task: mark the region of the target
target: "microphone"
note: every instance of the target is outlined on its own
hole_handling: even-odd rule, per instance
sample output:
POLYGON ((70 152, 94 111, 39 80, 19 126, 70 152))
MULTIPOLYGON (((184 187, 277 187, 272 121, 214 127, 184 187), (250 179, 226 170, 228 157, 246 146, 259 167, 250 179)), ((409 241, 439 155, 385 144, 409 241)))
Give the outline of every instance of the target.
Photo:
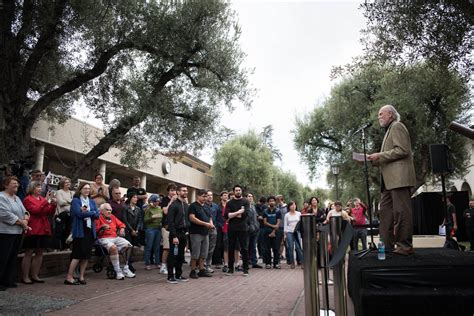
POLYGON ((353 133, 350 135, 353 136, 361 131, 371 127, 373 124, 373 122, 369 122, 367 123, 362 126, 357 130, 353 133))

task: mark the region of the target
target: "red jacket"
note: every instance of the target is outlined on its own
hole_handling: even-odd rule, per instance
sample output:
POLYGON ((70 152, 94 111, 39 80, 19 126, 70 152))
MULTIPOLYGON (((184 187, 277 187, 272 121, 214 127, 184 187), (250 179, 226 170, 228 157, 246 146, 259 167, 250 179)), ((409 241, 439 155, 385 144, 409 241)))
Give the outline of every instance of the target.
POLYGON ((28 195, 23 201, 24 208, 30 213, 30 218, 28 224, 33 230, 27 232, 26 236, 37 235, 52 235, 52 231, 48 216, 54 214, 56 210, 56 204, 51 204, 43 197, 39 195, 39 200, 32 195, 28 195))
POLYGON ((111 214, 109 220, 108 220, 101 214, 98 220, 96 220, 96 229, 99 240, 101 238, 116 238, 117 236, 117 230, 123 228, 125 228, 125 224, 121 222, 118 218, 111 214), (105 224, 109 225, 111 229, 104 230, 99 229, 105 224))

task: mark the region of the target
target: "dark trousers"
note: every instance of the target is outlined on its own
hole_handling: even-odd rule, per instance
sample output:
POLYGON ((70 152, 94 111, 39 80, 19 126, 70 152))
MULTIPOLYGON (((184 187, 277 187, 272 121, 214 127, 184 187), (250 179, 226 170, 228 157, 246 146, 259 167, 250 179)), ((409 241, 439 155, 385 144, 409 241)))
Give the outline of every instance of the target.
POLYGON ((252 265, 256 265, 258 261, 257 255, 256 252, 256 246, 257 242, 258 232, 254 232, 250 233, 249 231, 248 236, 249 241, 248 246, 248 255, 252 265))
POLYGON ((393 250, 395 244, 399 247, 406 249, 412 248, 413 223, 412 214, 412 209, 410 197, 410 188, 406 187, 383 191, 381 195, 379 215, 380 213, 380 225, 379 227, 380 235, 385 245, 387 251, 393 250))
POLYGON ((178 253, 175 257, 174 253, 174 249, 175 245, 173 243, 173 239, 170 234, 169 241, 170 239, 170 248, 168 257, 167 262, 168 275, 168 279, 175 277, 178 278, 182 275, 182 265, 184 261, 184 254, 187 241, 187 237, 184 231, 182 232, 177 232, 177 237, 179 241, 178 248, 178 253), (172 271, 174 267, 175 271, 172 271))
POLYGON ((281 237, 278 235, 280 235, 279 230, 277 230, 276 235, 276 237, 269 237, 271 231, 266 231, 264 236, 265 244, 265 252, 264 261, 266 265, 271 265, 272 263, 272 251, 273 253, 273 266, 275 266, 279 264, 280 256, 279 250, 281 237))
POLYGON ((223 262, 223 252, 224 248, 223 241, 223 234, 221 229, 217 229, 217 234, 216 247, 214 251, 212 260, 212 264, 217 265, 221 265, 223 262))
POLYGON ((22 234, 0 234, 0 285, 7 286, 7 287, 15 283, 17 272, 17 258, 21 243, 22 238, 22 234))
POLYGON ((235 259, 234 252, 237 246, 240 245, 240 249, 242 257, 243 264, 243 268, 244 272, 248 270, 249 265, 248 264, 248 233, 245 231, 228 231, 229 247, 229 268, 230 272, 233 272, 235 259))
POLYGON ((71 231, 71 219, 70 215, 66 212, 62 212, 55 218, 54 227, 54 244, 55 248, 62 250, 68 248, 68 244, 67 246, 66 241, 71 231))
POLYGON ((259 230, 258 234, 258 238, 257 243, 258 253, 260 257, 264 258, 266 252, 265 235, 265 228, 261 227, 259 230))
POLYGON ((474 251, 474 227, 466 227, 466 232, 467 238, 470 243, 470 250, 473 251, 474 251))

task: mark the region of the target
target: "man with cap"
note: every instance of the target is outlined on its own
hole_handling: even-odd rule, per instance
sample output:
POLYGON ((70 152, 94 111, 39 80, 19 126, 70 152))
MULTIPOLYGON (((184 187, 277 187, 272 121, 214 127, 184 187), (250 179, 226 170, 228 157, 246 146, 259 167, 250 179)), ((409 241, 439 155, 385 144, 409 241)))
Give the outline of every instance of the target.
POLYGON ((204 207, 207 195, 207 190, 197 190, 197 200, 189 205, 188 211, 190 224, 189 230, 191 245, 191 267, 190 278, 196 279, 199 277, 211 277, 212 275, 210 272, 204 269, 204 264, 208 254, 209 242, 209 230, 214 228, 210 212, 204 207), (199 267, 199 272, 195 271, 197 266, 199 267))
POLYGON ((145 252, 144 256, 145 260, 145 265, 147 270, 151 270, 151 255, 153 254, 157 268, 158 268, 158 263, 160 260, 161 225, 162 226, 163 211, 159 205, 160 203, 160 197, 156 194, 152 194, 148 200, 149 204, 145 209, 144 216, 144 222, 146 226, 145 233, 146 240, 145 245, 145 252))

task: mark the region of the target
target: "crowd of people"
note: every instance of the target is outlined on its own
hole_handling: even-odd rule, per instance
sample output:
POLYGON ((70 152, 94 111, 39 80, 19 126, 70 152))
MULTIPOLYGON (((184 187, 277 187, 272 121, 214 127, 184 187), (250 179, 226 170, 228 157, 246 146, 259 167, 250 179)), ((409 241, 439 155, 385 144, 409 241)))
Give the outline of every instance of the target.
POLYGON ((313 197, 299 209, 294 200, 286 204, 283 195, 262 197, 255 203, 253 194, 249 192, 244 193, 241 186, 237 185, 230 191, 220 191, 218 204, 214 202, 214 193, 210 190, 197 190, 196 201, 189 203, 187 186, 169 183, 165 195, 149 194, 140 185, 140 176, 133 177, 133 184, 123 196, 120 181, 115 178, 106 186, 100 173, 96 175, 93 182, 81 182, 74 193, 71 188, 71 180, 65 176, 60 180, 57 191, 48 190, 43 172, 35 169, 27 186, 23 199, 19 195, 20 182, 14 175, 3 178, 4 189, 0 194, 0 285, 2 289, 16 285, 16 259, 19 251, 23 250, 21 282, 25 284, 43 283, 40 274, 44 250, 52 248, 64 249, 72 248, 70 264, 64 283, 68 285, 83 285, 87 283, 84 276, 94 245, 102 247, 108 255, 118 280, 135 277, 136 269, 132 264, 134 247, 144 247, 144 262, 145 270, 159 269, 160 273, 167 275, 168 282, 174 284, 189 280, 183 273, 182 266, 185 262, 185 252, 189 250, 191 271, 188 278, 212 277, 215 268, 229 275, 239 270, 247 277, 251 268, 280 269, 283 258, 291 269, 302 266, 303 254, 300 233, 298 229, 301 214, 314 213, 318 218, 327 220, 332 216, 341 216, 359 226, 354 237, 356 248, 359 238, 366 249, 366 206, 358 199, 349 201, 347 213, 338 201, 326 208, 321 207, 318 197, 313 197))
MULTIPOLYGON (((21 189, 20 181, 14 176, 3 177, 3 189, 0 193, 0 290, 16 286, 18 252, 23 251, 20 279, 23 284, 43 283, 40 274, 44 251, 52 248, 63 249, 72 248, 70 265, 64 283, 68 285, 83 285, 87 283, 84 276, 94 245, 100 246, 109 257, 116 279, 134 278, 137 269, 132 261, 134 247, 144 247, 144 268, 148 271, 156 268, 167 277, 168 282, 174 284, 188 281, 182 270, 186 251, 190 252, 190 278, 211 277, 217 268, 229 276, 240 270, 247 277, 251 268, 280 269, 283 259, 291 270, 303 264, 303 253, 299 221, 302 214, 313 213, 319 223, 328 223, 331 217, 340 216, 353 224, 354 232, 351 250, 367 249, 367 230, 368 222, 367 205, 358 198, 350 199, 344 206, 340 201, 332 202, 324 208, 317 197, 312 197, 299 208, 295 201, 286 202, 282 195, 260 197, 256 203, 252 192, 243 192, 242 186, 236 185, 229 191, 221 191, 215 204, 215 194, 210 190, 196 190, 196 201, 189 203, 187 186, 168 183, 165 195, 149 194, 140 186, 140 177, 136 176, 126 194, 122 194, 120 180, 114 179, 105 185, 101 174, 96 175, 93 182, 81 182, 75 192, 71 190, 71 180, 65 176, 60 180, 57 191, 48 190, 43 172, 35 170, 25 188, 21 189)), ((473 199, 464 214, 469 239, 474 245, 472 223, 474 202, 473 199)), ((456 228, 456 216, 446 220, 446 226, 456 228)))

